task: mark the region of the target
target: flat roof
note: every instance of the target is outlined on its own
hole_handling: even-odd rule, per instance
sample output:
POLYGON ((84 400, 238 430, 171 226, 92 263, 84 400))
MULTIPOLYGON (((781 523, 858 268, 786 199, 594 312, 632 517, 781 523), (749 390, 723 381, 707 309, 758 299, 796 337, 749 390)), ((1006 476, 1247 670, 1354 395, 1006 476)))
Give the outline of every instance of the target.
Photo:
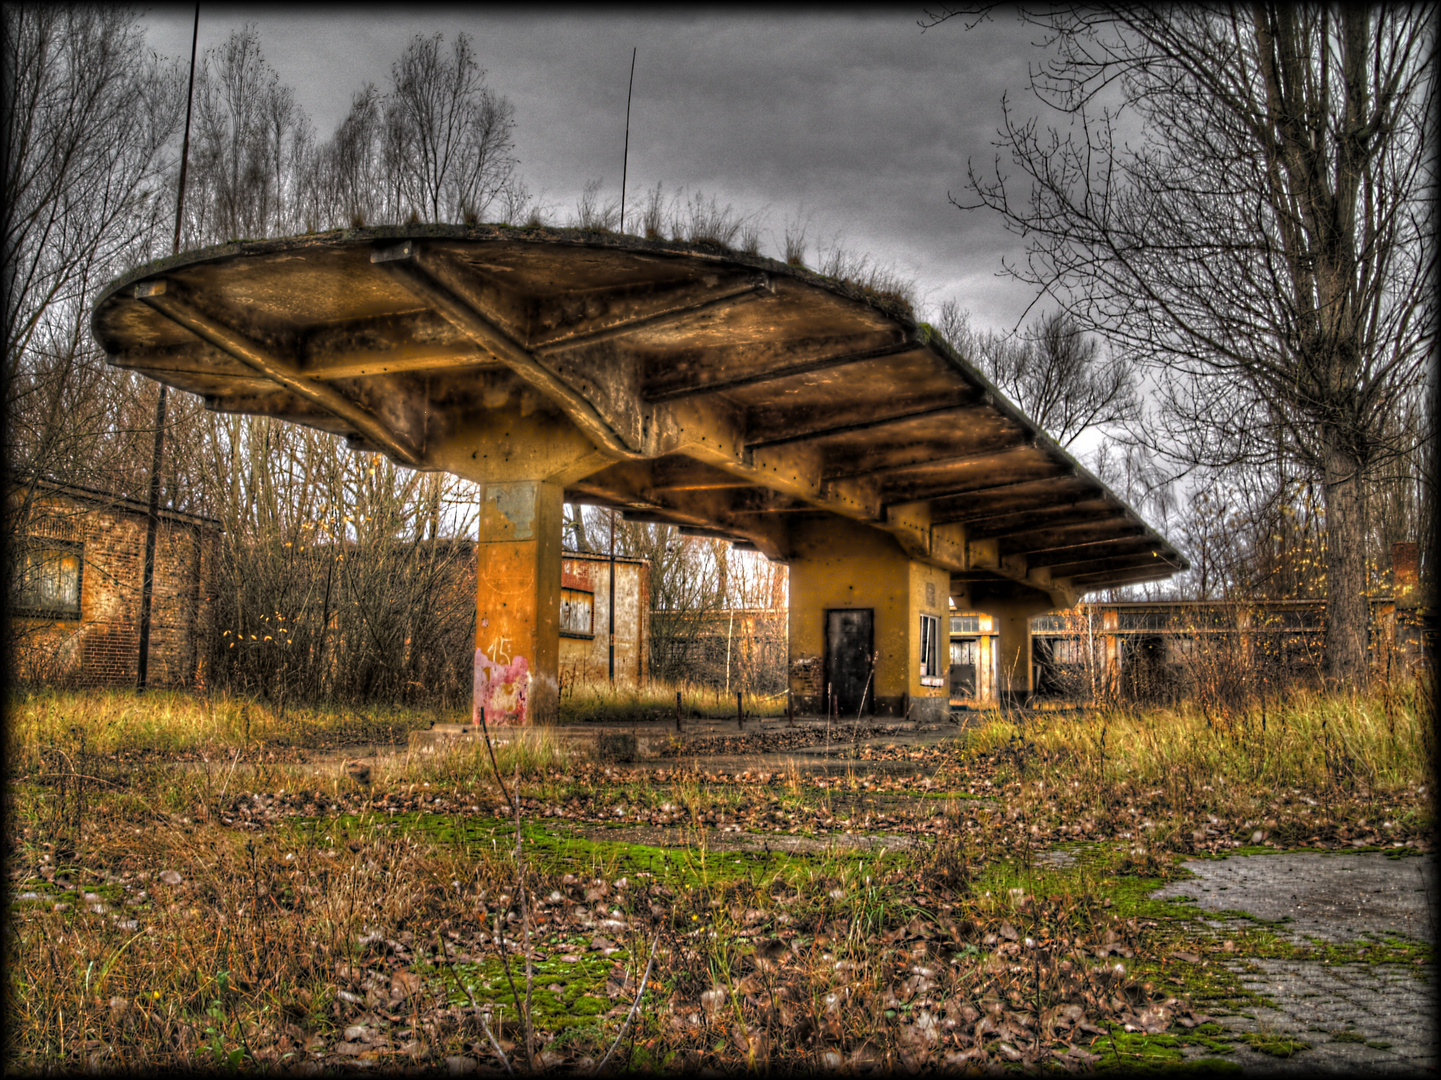
POLYGON ((775 261, 714 247, 577 230, 488 226, 413 226, 351 230, 224 245, 148 264, 109 284, 96 305, 91 328, 112 362, 199 395, 214 410, 272 415, 343 435, 358 449, 383 451, 401 463, 424 468, 430 430, 511 386, 569 418, 609 460, 565 489, 568 500, 617 508, 632 520, 665 522, 785 558, 788 519, 839 516, 891 533, 911 556, 948 568, 956 581, 1020 586, 1066 601, 1097 589, 1166 577, 1189 566, 1176 549, 997 390, 972 364, 896 299, 775 261))
MULTIPOLYGON (((149 510, 148 503, 127 496, 79 485, 17 475, 11 479, 12 490, 22 488, 33 483, 39 490, 94 504, 102 505, 126 512, 148 515, 149 510)), ((161 519, 187 524, 203 525, 223 531, 223 524, 217 519, 182 511, 160 507, 157 514, 161 519)))

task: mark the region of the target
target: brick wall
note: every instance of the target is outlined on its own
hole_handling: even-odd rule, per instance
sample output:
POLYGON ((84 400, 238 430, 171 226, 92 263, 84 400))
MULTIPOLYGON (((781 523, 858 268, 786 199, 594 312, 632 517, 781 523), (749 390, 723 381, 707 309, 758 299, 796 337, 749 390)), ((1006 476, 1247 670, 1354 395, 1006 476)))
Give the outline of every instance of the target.
MULTIPOLYGON (((19 677, 40 682, 86 685, 127 685, 136 679, 146 516, 143 508, 48 493, 37 499, 24 531, 30 542, 42 544, 49 539, 82 545, 80 619, 28 617, 19 613, 13 623, 14 669, 19 677)), ((215 569, 220 534, 216 525, 164 514, 157 532, 148 678, 150 685, 201 688, 207 685, 214 633, 215 569)))

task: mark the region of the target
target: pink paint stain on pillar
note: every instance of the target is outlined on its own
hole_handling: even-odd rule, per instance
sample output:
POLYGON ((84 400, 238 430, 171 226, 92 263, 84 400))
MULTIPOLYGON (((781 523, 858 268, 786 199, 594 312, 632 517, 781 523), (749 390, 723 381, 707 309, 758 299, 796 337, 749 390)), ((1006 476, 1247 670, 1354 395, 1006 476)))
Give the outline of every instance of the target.
POLYGON ((483 650, 478 648, 475 657, 473 723, 480 723, 480 710, 484 708, 487 725, 524 725, 526 721, 527 696, 531 677, 527 657, 515 656, 505 663, 489 658, 483 650))

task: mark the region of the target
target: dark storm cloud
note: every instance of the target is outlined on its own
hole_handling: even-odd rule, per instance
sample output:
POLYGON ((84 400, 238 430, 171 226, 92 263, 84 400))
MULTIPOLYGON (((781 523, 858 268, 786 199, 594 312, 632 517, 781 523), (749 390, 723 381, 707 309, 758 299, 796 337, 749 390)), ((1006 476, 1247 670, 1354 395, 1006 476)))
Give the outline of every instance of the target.
MULTIPOLYGON (((707 13, 666 18, 568 13, 548 17, 438 9, 344 17, 342 8, 304 10, 203 7, 200 48, 218 43, 247 20, 256 23, 266 57, 299 98, 323 138, 341 121, 352 93, 369 80, 385 88, 391 64, 414 34, 471 34, 491 86, 515 104, 521 174, 559 221, 571 215, 587 179, 603 179, 605 196, 619 197, 628 74, 632 47, 637 48, 627 213, 637 209, 644 191, 659 181, 667 193, 699 191, 743 213, 766 212, 769 253, 776 254, 785 218, 808 217, 811 245, 836 239, 915 280, 926 305, 954 296, 984 324, 1009 326, 1032 299, 1027 289, 997 275, 1003 255, 1020 256, 1020 243, 983 212, 962 212, 948 203, 948 192, 964 197, 966 159, 989 169, 1003 92, 1024 109, 1033 108, 1026 86, 1028 65, 1038 59, 1027 30, 1005 19, 968 33, 955 22, 922 33, 916 22, 920 10, 838 16, 707 13)), ((188 53, 191 9, 163 8, 149 16, 152 45, 171 57, 188 53)))

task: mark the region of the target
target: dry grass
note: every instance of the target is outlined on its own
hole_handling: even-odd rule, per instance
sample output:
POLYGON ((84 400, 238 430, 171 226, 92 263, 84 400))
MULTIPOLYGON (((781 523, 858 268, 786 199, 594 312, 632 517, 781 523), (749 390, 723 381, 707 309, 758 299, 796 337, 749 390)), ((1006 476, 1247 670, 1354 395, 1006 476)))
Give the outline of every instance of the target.
MULTIPOLYGON (((265 762, 264 734, 293 739, 296 717, 251 716, 247 733, 232 706, 153 695, 49 695, 18 702, 10 745, 11 892, 39 895, 13 908, 7 970, 12 1011, 9 1052, 18 1068, 250 1067, 314 1061, 433 1062, 457 1055, 496 1062, 483 1020, 518 1067, 524 1055, 501 959, 506 955, 523 996, 520 916, 535 924, 535 1014, 544 1065, 590 1067, 619 1034, 653 944, 658 958, 641 1011, 616 1056, 630 1067, 810 1068, 1049 1061, 1072 1045, 1090 1046, 1076 1019, 1105 1024, 1125 1015, 1183 1015, 1168 986, 1096 961, 1112 949, 1133 950, 1140 965, 1153 939, 1089 883, 1035 894, 979 884, 997 863, 1061 840, 1148 836, 1146 853, 1128 845, 1110 873, 1155 875, 1206 821, 1223 817, 1217 842, 1234 843, 1286 787, 1277 833, 1303 838, 1325 816, 1340 844, 1366 815, 1406 809, 1410 841, 1429 826, 1416 786, 1429 780, 1430 712, 1415 691, 1367 698, 1307 697, 1220 723, 1196 710, 994 719, 958 747, 931 752, 911 777, 886 782, 859 772, 822 783, 789 775, 729 781, 682 769, 605 770, 581 764, 545 733, 505 734, 493 768, 483 745, 426 758, 383 757, 362 786, 333 763, 320 772, 265 762), (931 839, 911 854, 736 857, 708 848, 709 829, 735 824, 772 832, 858 828, 866 799, 913 792, 908 829, 931 839), (686 828, 693 842, 665 851, 602 840, 619 807, 626 819, 686 828), (522 795, 529 908, 520 910, 513 830, 503 823, 496 770, 522 795), (164 748, 231 740, 232 752, 187 765, 117 756, 148 738, 164 748), (559 839, 550 817, 585 823, 602 841, 559 839), (960 1041, 986 1015, 1008 1035, 960 1041), (991 812, 968 796, 980 791, 1001 799, 991 812), (935 788, 956 790, 947 802, 924 797, 935 788), (597 934, 618 950, 603 961, 597 934)), ((669 690, 655 699, 599 692, 603 708, 675 706, 669 690)), ((335 731, 347 721, 316 715, 313 722, 335 731)))
MULTIPOLYGON (((736 692, 717 687, 679 686, 657 682, 610 684, 604 681, 568 683, 564 685, 559 710, 562 723, 609 721, 620 722, 673 719, 677 710, 677 695, 682 719, 710 718, 720 720, 737 718, 736 692)), ((747 719, 785 715, 785 696, 781 694, 764 695, 742 690, 740 708, 747 719)))
POLYGON ((262 701, 221 694, 202 696, 156 690, 139 697, 129 690, 35 690, 10 694, 6 752, 10 765, 35 763, 45 748, 68 742, 74 729, 82 731, 92 753, 191 753, 209 749, 254 746, 323 746, 350 743, 404 741, 410 731, 425 728, 443 716, 422 710, 373 706, 361 709, 318 706, 278 708, 262 701))
POLYGON ((1023 721, 1000 715, 972 734, 972 743, 979 751, 1021 739, 1072 781, 1103 792, 1125 783, 1193 788, 1208 784, 1234 791, 1250 789, 1341 787, 1382 792, 1425 782, 1434 767, 1434 718, 1425 688, 1419 682, 1383 687, 1369 696, 1303 691, 1284 700, 1219 711, 1190 703, 1168 708, 1131 709, 1115 707, 1082 713, 1032 714, 1023 721))

